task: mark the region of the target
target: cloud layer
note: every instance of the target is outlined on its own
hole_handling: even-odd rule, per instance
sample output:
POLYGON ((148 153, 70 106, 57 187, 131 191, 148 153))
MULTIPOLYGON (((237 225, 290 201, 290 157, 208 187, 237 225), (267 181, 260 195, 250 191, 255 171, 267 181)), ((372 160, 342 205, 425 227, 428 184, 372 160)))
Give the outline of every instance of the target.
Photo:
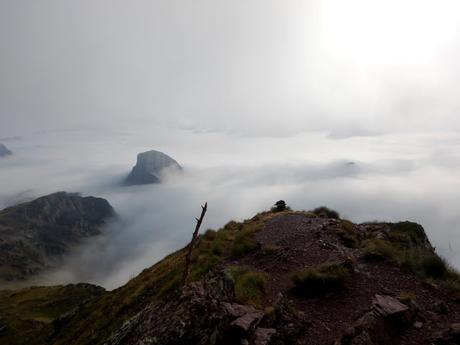
POLYGON ((460 268, 460 242, 457 207, 460 197, 458 175, 460 171, 460 162, 455 152, 459 152, 460 137, 453 135, 384 135, 377 137, 359 137, 339 140, 324 134, 307 134, 285 138, 239 138, 223 133, 193 133, 188 131, 158 128, 122 132, 105 130, 56 131, 43 133, 9 142, 16 155, 0 161, 0 180, 6 182, 0 193, 0 207, 59 190, 75 191, 107 198, 115 208, 121 218, 104 229, 106 236, 91 239, 67 259, 64 268, 41 277, 36 283, 45 284, 87 281, 115 288, 174 250, 178 249, 189 241, 196 217, 202 203, 208 201, 209 209, 203 229, 220 227, 232 219, 241 220, 270 207, 276 200, 284 199, 295 209, 311 209, 322 204, 337 209, 345 217, 355 221, 384 220, 388 221, 413 220, 424 225, 433 243, 441 254, 460 268), (116 186, 135 163, 136 153, 149 149, 162 149, 180 162, 186 168, 183 174, 168 177, 162 185, 123 187, 116 186))

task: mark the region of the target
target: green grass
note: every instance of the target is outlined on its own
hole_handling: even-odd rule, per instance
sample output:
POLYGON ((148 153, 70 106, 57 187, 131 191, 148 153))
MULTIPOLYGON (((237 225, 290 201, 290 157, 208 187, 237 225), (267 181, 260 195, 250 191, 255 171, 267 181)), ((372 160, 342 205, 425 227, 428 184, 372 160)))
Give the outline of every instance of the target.
POLYGON ((337 234, 341 240, 344 245, 351 248, 356 248, 360 245, 360 241, 357 230, 356 231, 355 225, 351 222, 347 220, 341 220, 339 227, 337 230, 337 234))
POLYGON ((53 320, 65 313, 69 312, 78 305, 86 301, 94 300, 102 296, 106 293, 102 288, 86 284, 71 284, 73 285, 46 287, 33 287, 14 291, 10 290, 0 291, 0 327, 6 327, 0 334, 0 343, 13 345, 20 344, 38 344, 47 343, 48 338, 54 331, 53 320))
POLYGON ((449 265, 446 260, 436 254, 431 247, 423 229, 420 225, 410 222, 399 222, 401 223, 389 224, 390 230, 386 239, 380 238, 370 238, 362 242, 363 258, 369 260, 379 259, 388 261, 396 264, 400 266, 409 268, 412 272, 421 277, 433 280, 450 288, 460 289, 460 273, 449 265))
POLYGON ((375 259, 386 259, 394 262, 398 262, 400 255, 401 255, 400 250, 389 241, 383 239, 377 238, 371 238, 373 239, 368 239, 363 242, 363 257, 370 260, 375 259))
POLYGON ((253 238, 256 231, 260 230, 262 224, 255 224, 257 225, 249 224, 243 224, 237 233, 231 247, 231 255, 233 258, 237 258, 247 253, 256 249, 257 245, 253 238))
POLYGON ((390 228, 388 235, 390 240, 399 244, 406 247, 424 247, 428 242, 424 229, 421 225, 413 222, 405 221, 404 222, 392 223, 389 224, 390 228))
POLYGON ((252 271, 248 268, 236 266, 231 268, 231 273, 235 282, 235 292, 236 298, 239 303, 246 304, 251 304, 257 306, 261 306, 263 301, 263 297, 265 292, 265 286, 267 279, 267 275, 262 272, 252 271))
POLYGON ((305 295, 320 294, 327 292, 338 291, 343 289, 346 280, 350 277, 351 273, 350 267, 348 265, 340 263, 325 263, 320 265, 306 268, 291 275, 291 279, 295 286, 295 290, 300 293, 305 295))
MULTIPOLYGON (((99 344, 114 331, 120 328, 124 321, 135 315, 147 305, 156 303, 173 290, 180 286, 184 267, 185 255, 186 250, 182 249, 170 255, 132 279, 125 285, 109 293, 102 298, 86 306, 84 312, 80 313, 70 320, 54 340, 54 345, 81 344, 99 344)), ((252 236, 261 228, 270 215, 267 211, 241 223, 231 221, 218 231, 208 230, 198 238, 196 245, 192 253, 192 261, 187 282, 199 280, 211 270, 219 266, 223 261, 236 256, 240 256, 255 248, 252 236)), ((240 291, 244 291, 243 287, 250 283, 253 278, 245 276, 243 282, 238 283, 240 291)), ((240 297, 258 303, 258 298, 247 294, 240 293, 240 297)))

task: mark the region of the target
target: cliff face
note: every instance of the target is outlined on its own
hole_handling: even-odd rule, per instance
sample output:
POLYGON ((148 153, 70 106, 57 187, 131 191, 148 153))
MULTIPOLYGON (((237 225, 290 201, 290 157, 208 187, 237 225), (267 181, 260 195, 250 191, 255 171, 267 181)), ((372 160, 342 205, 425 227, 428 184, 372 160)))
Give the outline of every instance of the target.
POLYGON ((46 341, 31 341, 34 333, 21 333, 9 316, 3 320, 4 334, 0 333, 0 341, 8 339, 10 344, 101 344, 108 345, 137 344, 179 345, 184 344, 221 344, 280 345, 285 344, 334 345, 444 345, 459 344, 460 337, 460 275, 446 265, 436 254, 421 226, 412 222, 355 224, 339 218, 337 213, 319 212, 265 212, 241 223, 231 222, 218 231, 209 230, 200 237, 193 251, 190 275, 186 286, 180 286, 186 250, 179 250, 143 272, 118 289, 100 294, 75 308, 53 323, 36 323, 36 330, 46 341))
POLYGON ((72 246, 78 243, 83 238, 100 234, 100 229, 107 219, 113 215, 114 211, 105 199, 90 197, 81 197, 77 195, 59 192, 22 204, 4 209, 0 213, 0 279, 10 281, 21 280, 38 273, 48 267, 52 266, 52 262, 70 251, 72 246))
POLYGON ((161 152, 152 150, 142 153, 137 156, 137 162, 128 176, 125 180, 124 185, 137 185, 157 183, 161 183, 161 176, 165 169, 180 170, 183 168, 173 159, 167 155, 161 152))

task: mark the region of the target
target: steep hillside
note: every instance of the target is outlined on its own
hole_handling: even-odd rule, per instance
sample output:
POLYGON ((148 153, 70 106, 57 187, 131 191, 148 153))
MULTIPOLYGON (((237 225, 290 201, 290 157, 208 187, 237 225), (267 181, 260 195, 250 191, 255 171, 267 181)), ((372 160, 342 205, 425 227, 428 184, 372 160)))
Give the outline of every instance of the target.
POLYGON ((52 267, 57 259, 69 252, 72 246, 78 243, 84 238, 100 234, 100 229, 107 219, 114 215, 114 211, 107 201, 101 198, 85 197, 63 192, 59 192, 22 204, 4 209, 0 213, 0 281, 12 281, 25 279, 47 268, 52 267))
MULTIPOLYGON (((411 222, 355 224, 338 218, 337 214, 326 209, 320 209, 315 212, 265 212, 241 223, 231 222, 219 231, 208 230, 199 239, 193 253, 192 268, 188 284, 181 288, 180 280, 184 262, 184 249, 172 254, 148 269, 119 289, 101 294, 96 298, 81 304, 58 322, 43 320, 39 334, 47 334, 46 344, 314 344, 457 344, 460 334, 460 314, 459 275, 436 255, 421 226, 411 222)), ((8 326, 15 320, 7 316, 0 337, 16 335, 16 339, 21 339, 23 330, 8 326)))
POLYGON ((0 291, 0 343, 12 345, 19 344, 47 344, 48 340, 52 335, 52 331, 53 327, 46 327, 50 325, 57 325, 75 312, 79 305, 86 303, 101 296, 105 291, 103 288, 87 284, 75 284, 75 285, 44 287, 35 287, 27 288, 15 291, 11 290, 0 291))

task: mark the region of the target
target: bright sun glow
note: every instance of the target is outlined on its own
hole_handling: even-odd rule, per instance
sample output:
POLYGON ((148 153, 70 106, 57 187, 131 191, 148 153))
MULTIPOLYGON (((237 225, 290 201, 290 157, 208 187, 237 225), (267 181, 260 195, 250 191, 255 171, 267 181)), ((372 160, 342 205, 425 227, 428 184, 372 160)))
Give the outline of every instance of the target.
POLYGON ((321 28, 319 43, 326 55, 331 58, 371 66, 402 65, 423 65, 430 62, 440 50, 448 49, 450 44, 458 35, 460 24, 460 1, 442 0, 433 1, 429 0, 347 0, 321 0, 318 21, 321 28))

